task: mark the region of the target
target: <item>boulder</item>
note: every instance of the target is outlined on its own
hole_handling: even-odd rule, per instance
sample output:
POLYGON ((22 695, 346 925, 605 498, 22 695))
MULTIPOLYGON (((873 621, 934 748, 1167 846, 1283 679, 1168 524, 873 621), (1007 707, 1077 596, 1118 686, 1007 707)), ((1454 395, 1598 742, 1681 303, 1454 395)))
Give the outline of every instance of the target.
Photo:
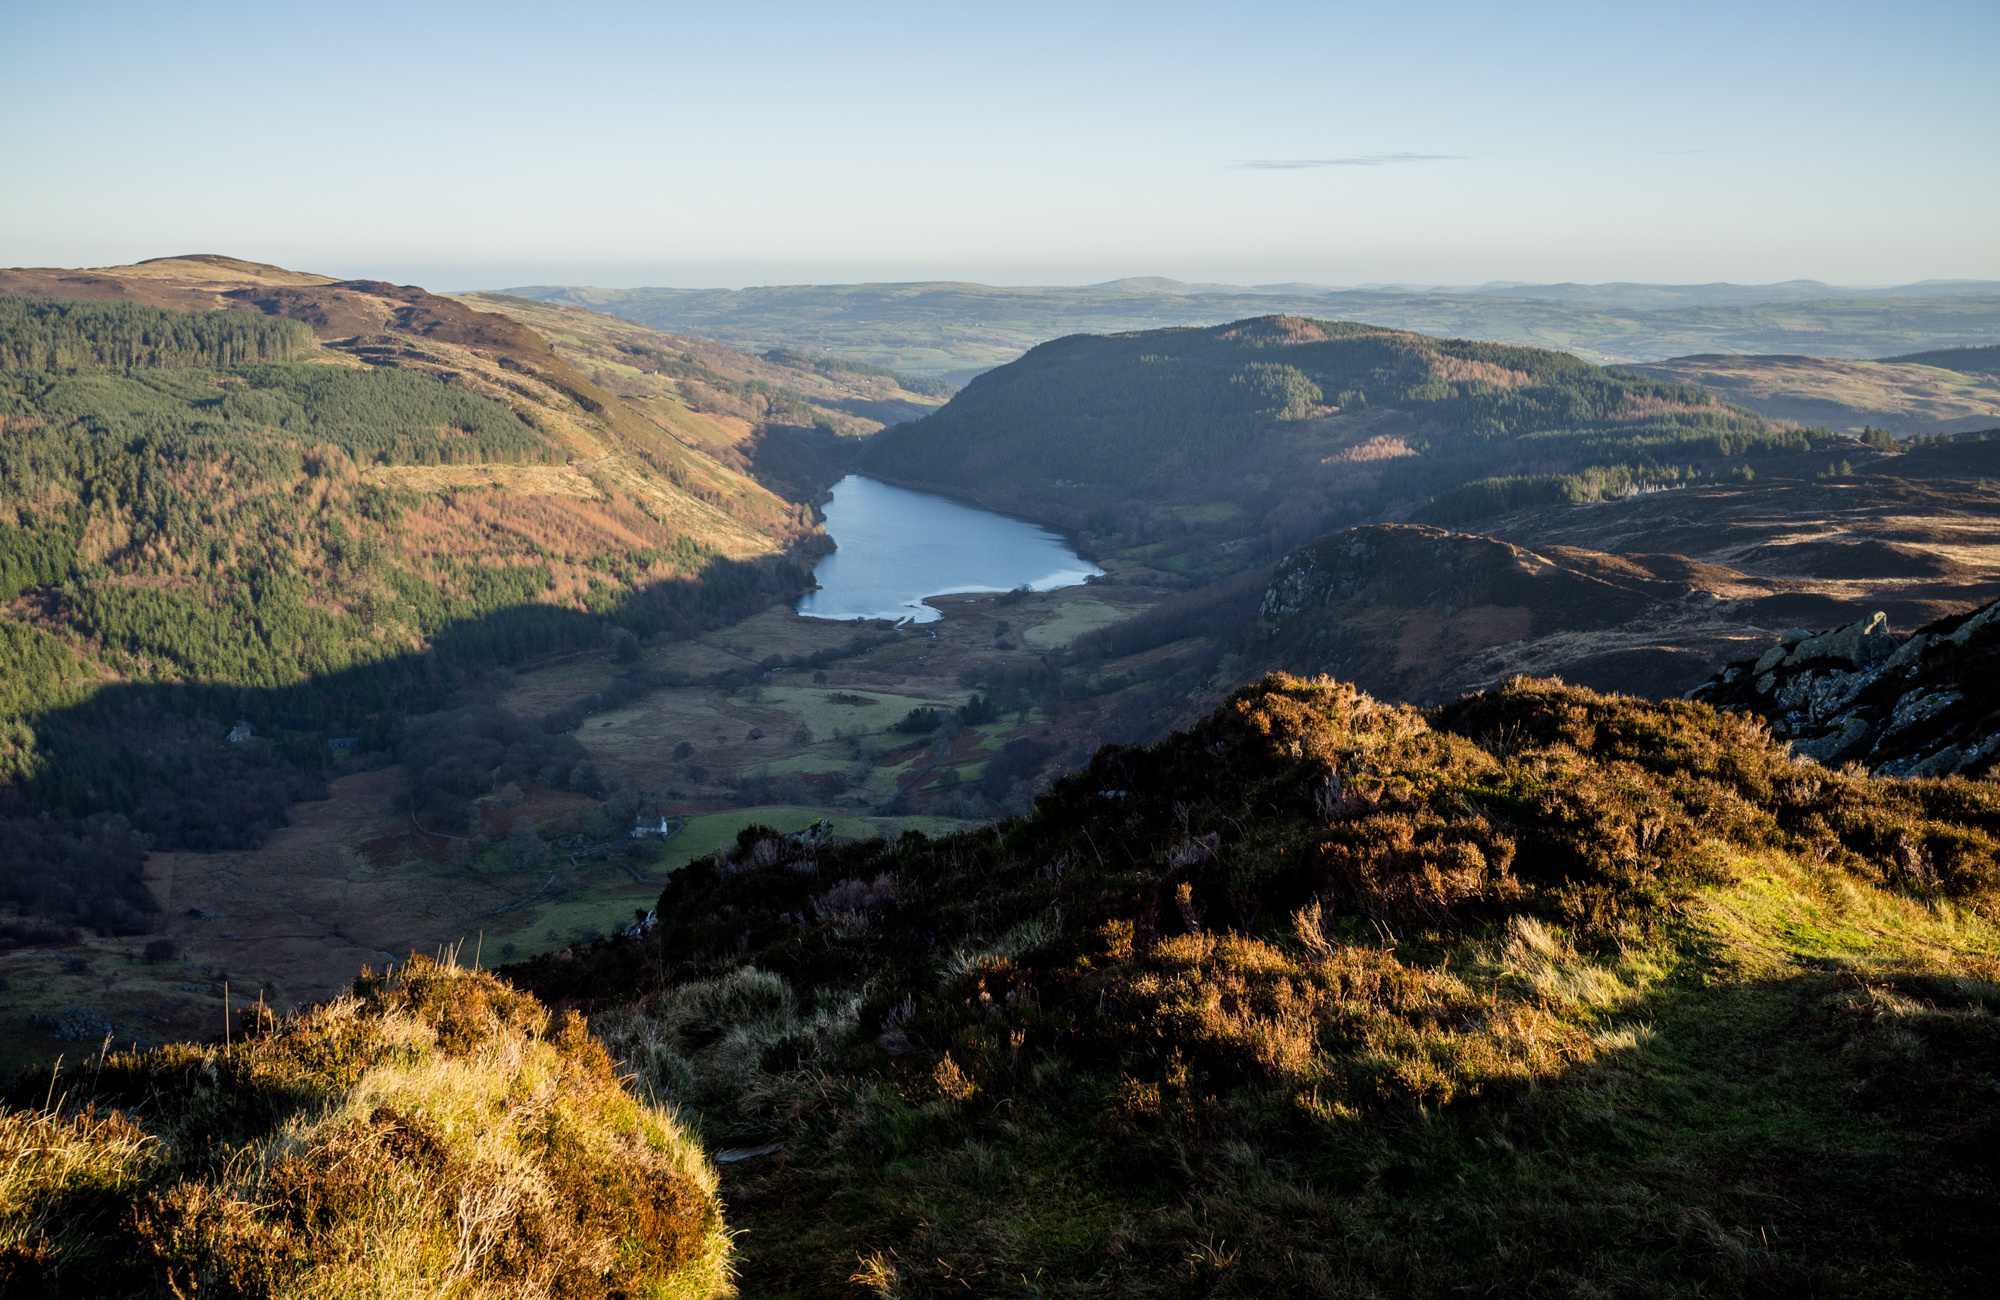
POLYGON ((1946 638, 1957 645, 1965 645, 1975 633, 1993 623, 2000 614, 2000 602, 1994 602, 1962 624, 1946 638))
POLYGON ((1887 634, 1887 620, 1885 612, 1877 611, 1870 617, 1842 628, 1798 641, 1782 659, 1783 667, 1795 667, 1818 660, 1835 660, 1851 664, 1860 664, 1887 657, 1896 649, 1894 639, 1887 634))
POLYGON ((1857 715, 1851 714, 1840 720, 1838 729, 1814 740, 1794 742, 1793 751, 1806 756, 1830 767, 1858 750, 1871 735, 1873 728, 1869 722, 1857 715))

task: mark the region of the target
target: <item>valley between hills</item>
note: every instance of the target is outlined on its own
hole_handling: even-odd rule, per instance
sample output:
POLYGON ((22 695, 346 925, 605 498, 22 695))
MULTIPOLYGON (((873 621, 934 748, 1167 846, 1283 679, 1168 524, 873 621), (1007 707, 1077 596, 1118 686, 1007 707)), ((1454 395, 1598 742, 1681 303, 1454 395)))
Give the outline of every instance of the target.
MULTIPOLYGON (((1030 312, 1015 353, 977 374, 952 347, 863 340, 769 294, 717 339, 655 327, 749 306, 542 290, 456 295, 197 255, 97 270, 0 270, 0 987, 10 1105, 91 1178, 1 1207, 0 1277, 263 1278, 334 1269, 296 1243, 348 1223, 327 1207, 410 1186, 415 1278, 519 1154, 471 1156, 472 1111, 425 1102, 416 1065, 483 1097, 495 1061, 536 1062, 535 1192, 494 1217, 482 1286, 580 1294, 797 1294, 1349 1294, 1370 1278, 1419 1294, 1976 1294, 1993 1261, 2000 965, 2000 701, 1989 689, 2000 596, 2000 401, 1984 346, 1986 298, 1954 298, 1921 353, 1882 360, 1695 355, 1608 367, 1567 350, 1290 313, 1059 338, 1030 312), (1082 586, 930 594, 935 621, 804 619, 830 489, 851 473, 1049 526, 1103 573, 1082 586), (254 1195, 185 1140, 206 1131, 247 1170, 298 1097, 346 1098, 363 1078, 372 1100, 254 1195), (570 1195, 622 1254, 547 1216, 570 1195)), ((1602 331, 1666 309, 1737 322, 1778 307, 1587 304, 1602 331)), ((1783 308, 1817 328, 1847 312, 1871 350, 1893 298, 1783 308)))
MULTIPOLYGON (((58 1053, 69 1016, 143 1040, 209 1032, 226 982, 283 1008, 331 997, 363 966, 463 941, 503 961, 589 942, 627 926, 668 873, 757 822, 793 832, 824 818, 842 836, 938 833, 1012 811, 1107 742, 1146 741, 1195 720, 1266 670, 1332 674, 1383 697, 1433 704, 1525 674, 1659 697, 1678 694, 1792 626, 1834 626, 1879 608, 1907 628, 2000 596, 1993 524, 2000 455, 1982 442, 1860 442, 1721 401, 1715 366, 1635 370, 1665 385, 1623 411, 1570 415, 1605 432, 1497 443, 1451 435, 1469 419, 1544 421, 1534 385, 1598 384, 1593 368, 1529 349, 1434 344, 1420 336, 1269 318, 1220 329, 1063 340, 1016 364, 1026 403, 984 378, 975 405, 917 425, 955 390, 873 365, 778 348, 759 357, 558 302, 491 293, 452 298, 202 256, 94 271, 0 271, 0 290, 184 312, 235 308, 306 326, 319 368, 419 376, 508 408, 532 435, 525 451, 387 449, 300 474, 318 504, 413 577, 449 589, 470 566, 536 567, 534 610, 575 620, 462 654, 448 683, 381 688, 352 747, 300 765, 293 719, 251 720, 264 770, 233 774, 236 823, 193 827, 122 813, 150 843, 141 887, 98 907, 100 934, 21 892, 24 977, 11 983, 17 1061, 58 1053), (922 629, 832 624, 790 615, 772 565, 808 563, 824 544, 811 504, 854 469, 1063 525, 1109 572, 1092 590, 934 601, 948 616, 922 629), (1234 400, 1162 458, 1149 402, 1184 402, 1185 377, 1150 389, 1162 345, 1234 400), (501 761, 472 781, 414 740, 426 728, 501 761), (1143 480, 1102 473, 1133 435, 1154 443, 1143 480), (900 729, 910 715, 954 719, 976 700, 982 713, 947 736, 900 729), (665 844, 616 842, 641 817, 679 827, 665 844), (1261 467, 1242 480, 1208 472, 1204 445, 1261 467), (167 940, 177 960, 153 967, 121 931, 167 940), (674 604, 636 623, 617 609, 643 610, 667 592, 674 604), (1520 476, 1565 455, 1567 475, 1520 476)), ((91 690, 200 679, 282 682, 269 638, 237 663, 122 642, 72 612, 86 592, 203 591, 194 559, 162 561, 115 513, 82 527, 77 559, 101 575, 57 592, 20 582, 9 617, 70 649, 91 690)), ((287 542, 313 602, 357 620, 348 644, 393 653, 445 631, 439 614, 396 613, 400 579, 363 576, 326 534, 287 542)), ((1978 349, 1877 366, 1885 384, 1946 374, 1968 392, 1987 380, 1978 349)), ((1819 380, 1766 369, 1763 382, 1810 404, 1819 380)), ((474 603, 441 618, 482 618, 474 603)))

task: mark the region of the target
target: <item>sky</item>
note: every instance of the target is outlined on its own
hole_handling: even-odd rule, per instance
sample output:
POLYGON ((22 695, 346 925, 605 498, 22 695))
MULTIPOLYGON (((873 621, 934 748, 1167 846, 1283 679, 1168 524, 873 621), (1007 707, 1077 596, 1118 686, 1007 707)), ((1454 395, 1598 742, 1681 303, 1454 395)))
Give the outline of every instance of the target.
POLYGON ((700 3, 116 3, 0 1, 0 265, 110 265, 175 253, 216 252, 303 269, 459 290, 539 283, 690 286, 950 279, 1006 284, 1090 283, 1134 274, 1226 283, 1769 282, 1802 277, 1855 286, 2000 276, 2000 5, 1988 0, 1882 3, 1306 4, 700 3))

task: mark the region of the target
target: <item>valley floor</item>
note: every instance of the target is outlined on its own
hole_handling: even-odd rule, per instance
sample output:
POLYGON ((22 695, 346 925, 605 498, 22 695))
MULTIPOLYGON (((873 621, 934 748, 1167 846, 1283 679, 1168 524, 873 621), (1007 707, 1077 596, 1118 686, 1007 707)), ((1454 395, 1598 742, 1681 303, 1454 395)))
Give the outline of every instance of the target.
POLYGON ((994 595, 937 597, 945 617, 822 668, 762 668, 768 662, 846 648, 858 625, 802 618, 783 606, 690 640, 651 648, 636 667, 586 653, 519 672, 501 703, 526 719, 580 707, 637 667, 689 680, 586 715, 575 733, 610 789, 677 829, 666 840, 631 840, 628 821, 606 832, 598 799, 533 787, 517 799, 482 800, 481 826, 454 836, 423 825, 409 812, 399 765, 332 780, 327 800, 294 805, 293 820, 255 851, 151 854, 145 878, 163 913, 157 934, 119 939, 90 936, 18 949, 0 957, 0 1069, 95 1051, 108 1033, 119 1043, 210 1039, 223 1033, 224 992, 237 1009, 260 1000, 283 1012, 342 994, 360 970, 451 950, 490 965, 563 949, 629 925, 652 906, 669 871, 728 844, 752 823, 792 833, 826 817, 833 834, 854 839, 949 833, 997 816, 1002 809, 978 792, 986 762, 1011 738, 1030 735, 1058 748, 1051 771, 1080 766, 1105 740, 1111 712, 1087 703, 1051 720, 1040 706, 939 737, 894 730, 913 708, 957 709, 976 692, 960 676, 1010 663, 1032 664, 1081 633, 1139 612, 1164 593, 1119 586, 1062 589, 1000 604, 994 595), (524 853, 515 826, 524 821, 546 847, 524 853))

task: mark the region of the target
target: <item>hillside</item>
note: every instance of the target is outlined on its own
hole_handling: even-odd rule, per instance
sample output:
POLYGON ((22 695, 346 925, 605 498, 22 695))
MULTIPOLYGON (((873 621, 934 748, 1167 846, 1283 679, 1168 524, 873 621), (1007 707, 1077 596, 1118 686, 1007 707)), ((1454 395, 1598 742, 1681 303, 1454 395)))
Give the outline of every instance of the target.
POLYGON ((937 414, 887 431, 870 446, 861 464, 878 477, 1049 520, 1080 533, 1095 554, 1196 577, 1270 559, 1344 524, 1387 517, 1458 523, 1538 501, 1595 499, 1740 469, 1743 457, 1799 452, 1830 442, 1833 435, 1782 428, 1695 388, 1594 366, 1563 353, 1432 338, 1362 325, 1273 316, 1220 327, 1062 338, 972 382, 937 414))
POLYGON ((1984 484, 2000 466, 2000 444, 1982 442, 1882 449, 1838 477, 1761 475, 1751 481, 1694 486, 1585 507, 1539 506, 1483 520, 1488 536, 1406 525, 1372 525, 1341 531, 1295 550, 1279 564, 1260 609, 1261 632, 1239 631, 1254 663, 1295 672, 1335 674, 1385 698, 1440 702, 1518 675, 1557 676, 1578 684, 1657 698, 1678 695, 1796 625, 1881 614, 1902 633, 1968 612, 2000 595, 1999 507, 1984 484))
POLYGON ((1883 291, 1797 283, 1765 286, 1490 286, 1474 290, 1332 289, 1309 285, 1240 286, 1195 284, 1145 277, 1074 287, 1005 287, 953 282, 763 286, 732 290, 534 286, 509 289, 510 295, 589 307, 671 332, 691 333, 753 351, 788 346, 962 382, 981 370, 1013 360, 1040 343, 1077 332, 1118 333, 1174 326, 1204 326, 1271 313, 1360 320, 1400 330, 1569 351, 1598 363, 1658 360, 1695 353, 1796 353, 1856 359, 1925 348, 1991 343, 2000 336, 2000 292, 1990 283, 1916 284, 1883 291))
MULTIPOLYGON (((641 647, 632 663, 599 652, 560 657, 518 671, 489 707, 423 720, 395 753, 420 765, 464 746, 482 773, 508 757, 499 742, 566 732, 536 764, 588 765, 609 797, 469 778, 456 762, 422 767, 421 826, 388 797, 402 769, 343 776, 256 852, 154 854, 147 868, 178 963, 144 967, 133 943, 93 942, 91 970, 47 972, 32 1007, 46 1017, 74 1003, 152 1035, 216 1024, 220 997, 186 998, 184 963, 263 980, 286 1006, 332 993, 360 963, 482 931, 488 956, 553 952, 620 929, 657 894, 659 877, 759 822, 794 832, 823 817, 843 836, 935 834, 1023 810, 1048 780, 1077 769, 1104 742, 1147 742, 1195 720, 1265 669, 1335 673, 1381 699, 1435 704, 1523 673, 1652 697, 1677 696, 1726 663, 1758 655, 1787 628, 1841 624, 1881 609, 1899 634, 2000 597, 2000 545, 1992 528, 2000 442, 1928 442, 1855 450, 1849 475, 1824 479, 1825 461, 1740 479, 1581 505, 1542 504, 1482 520, 1487 535, 1408 525, 1365 525, 1305 545, 1282 561, 1193 588, 1149 585, 1128 565, 1116 581, 1049 593, 937 600, 944 620, 902 634, 799 619, 781 607, 689 639, 641 647), (668 817, 681 828, 665 843, 630 841, 633 814, 668 817)), ((21 1037, 47 1055, 63 1049, 35 1030, 21 1037)))
POLYGON ((1955 347, 1882 359, 1886 362, 1940 368, 1971 375, 2000 376, 2000 346, 1955 347))
POLYGON ((1673 383, 1701 386, 1730 402, 1770 418, 1857 432, 1866 427, 1885 428, 1896 434, 1981 431, 2000 427, 2000 380, 1987 356, 1997 349, 1966 348, 1882 361, 1838 361, 1798 356, 1689 356, 1630 368, 1640 373, 1673 383))
POLYGON ((1527 680, 1429 712, 1378 704, 1344 685, 1272 677, 1156 747, 1108 749, 1040 800, 1032 817, 949 838, 841 844, 747 828, 733 847, 675 873, 645 931, 508 971, 555 1005, 582 1005, 613 1051, 725 1154, 721 1184, 747 1293, 944 1295, 1027 1276, 1043 1295, 1273 1295, 1362 1286, 1411 1294, 1975 1295, 1999 1255, 1994 1161, 2000 809, 1989 786, 1956 779, 1885 782, 1793 763, 1758 725, 1693 703, 1652 704, 1527 680))
MULTIPOLYGON (((0 846, 17 863, 0 890, 24 918, 21 934, 81 924, 116 934, 155 927, 158 909, 139 873, 146 851, 253 848, 331 776, 392 763, 405 745, 405 719, 440 707, 502 665, 545 654, 683 636, 794 594, 808 579, 792 556, 823 544, 807 507, 762 485, 750 460, 721 454, 789 419, 808 429, 819 408, 752 411, 754 418, 626 402, 583 375, 533 328, 412 287, 314 277, 210 256, 82 272, 0 271, 0 290, 39 289, 72 297, 0 296, 0 449, 0 846)), ((556 789, 596 787, 564 740, 528 729, 499 746, 500 768, 556 789)), ((702 372, 716 383, 751 382, 730 375, 720 355, 702 372)))
POLYGON ((712 1296, 729 1268, 741 1293, 780 1297, 986 1293, 1259 1296, 1357 1289, 1540 1296, 1984 1295, 2000 1252, 1994 1087, 2000 1071, 2000 797, 1964 778, 1885 781, 1796 761, 1754 720, 1679 701, 1659 705, 1526 678, 1432 711, 1382 704, 1344 684, 1272 676, 1156 746, 1106 748, 1018 819, 950 837, 855 840, 754 826, 678 871, 631 931, 503 970, 542 1005, 457 962, 416 960, 311 1013, 281 1018, 240 1002, 229 1041, 100 1056, 21 1076, 0 1100, 0 1282, 15 1290, 83 1276, 134 1291, 194 1272, 236 1278, 239 1290, 458 1277, 470 1290, 712 1296))
POLYGON ((551 343, 557 354, 602 390, 657 423, 710 459, 733 467, 798 503, 815 500, 848 470, 866 437, 888 425, 931 414, 956 390, 951 385, 862 364, 780 349, 757 356, 711 342, 669 335, 591 311, 497 294, 472 294, 464 300, 528 325, 551 343))

